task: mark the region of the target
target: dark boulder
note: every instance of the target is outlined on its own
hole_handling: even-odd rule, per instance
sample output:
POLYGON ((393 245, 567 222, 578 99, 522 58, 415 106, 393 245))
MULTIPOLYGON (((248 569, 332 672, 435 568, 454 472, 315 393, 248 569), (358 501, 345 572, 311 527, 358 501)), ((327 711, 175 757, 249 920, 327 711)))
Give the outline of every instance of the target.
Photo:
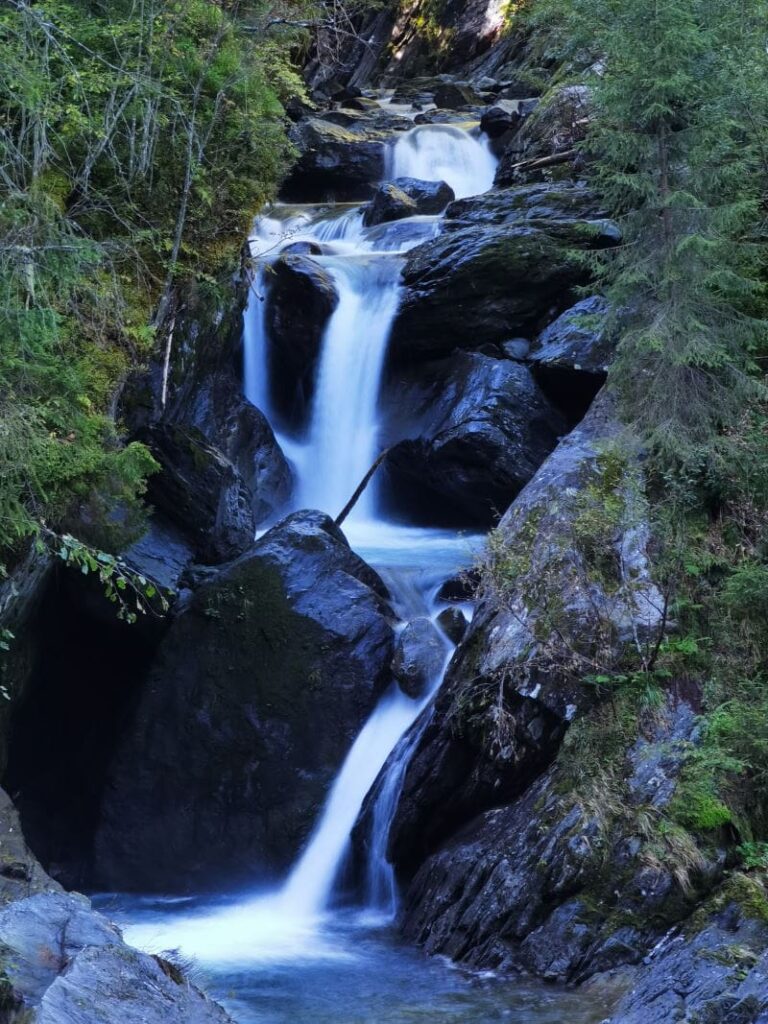
POLYGON ((579 302, 562 314, 539 335, 532 347, 529 358, 531 362, 543 368, 564 370, 604 377, 613 354, 613 347, 605 330, 608 310, 608 303, 601 296, 593 296, 579 302))
POLYGON ((574 246, 589 244, 589 229, 580 222, 559 223, 557 234, 531 227, 495 228, 480 224, 452 231, 417 247, 409 255, 403 271, 405 294, 390 339, 390 356, 396 361, 447 354, 454 348, 476 348, 487 342, 499 342, 516 334, 526 334, 538 328, 548 311, 558 312, 570 299, 572 287, 585 280, 584 266, 574 255, 574 246))
POLYGON ((538 381, 549 398, 575 423, 581 419, 604 382, 614 350, 614 344, 607 331, 608 307, 603 297, 593 296, 580 302, 562 314, 538 336, 528 357, 538 381))
POLYGON ((463 612, 458 608, 454 607, 450 607, 442 610, 438 615, 436 620, 438 625, 443 632, 454 645, 458 645, 462 640, 466 633, 468 622, 463 612))
POLYGON ((256 522, 251 501, 252 496, 234 465, 197 430, 180 426, 158 425, 150 434, 150 443, 162 469, 151 478, 148 492, 151 502, 169 516, 192 540, 202 559, 214 563, 237 557, 250 546, 256 531, 256 522))
POLYGON ((420 697, 434 683, 446 660, 447 648, 430 619, 426 617, 420 617, 410 621, 404 628, 398 638, 392 668, 393 674, 406 694, 412 697, 420 697))
POLYGON ((438 108, 453 109, 459 109, 465 106, 470 106, 482 102, 482 97, 469 83, 451 82, 446 82, 441 84, 434 90, 433 97, 434 102, 438 108))
POLYGON ((522 118, 515 110, 510 111, 497 106, 490 108, 483 113, 480 122, 480 128, 489 138, 496 139, 513 130, 518 126, 522 118))
POLYGON ((309 407, 323 335, 329 320, 338 303, 339 298, 332 276, 318 263, 306 255, 290 254, 281 256, 275 263, 269 276, 269 286, 265 316, 269 341, 269 359, 274 403, 288 420, 300 418, 309 407))
POLYGON ((384 143, 388 133, 372 128, 344 127, 327 119, 312 117, 297 123, 290 131, 290 137, 300 154, 282 188, 281 195, 286 201, 358 200, 368 198, 372 185, 382 179, 384 172, 384 143))
POLYGON ((448 230, 479 224, 512 226, 523 225, 543 226, 543 222, 583 220, 589 222, 605 220, 606 214, 594 192, 582 183, 554 182, 542 182, 505 189, 493 189, 478 196, 463 198, 451 203, 446 212, 448 230))
POLYGON ((380 185, 373 199, 366 209, 363 218, 364 225, 370 226, 419 214, 440 214, 455 198, 454 192, 448 184, 442 181, 435 182, 403 177, 380 185))
POLYGON ((247 554, 220 570, 208 570, 167 633, 140 694, 134 717, 125 724, 125 737, 109 772, 95 844, 95 886, 113 889, 177 890, 236 881, 249 883, 285 871, 302 846, 338 767, 389 677, 394 644, 390 613, 382 581, 348 546, 341 532, 322 513, 295 513, 264 535, 247 554))
POLYGON ((241 528, 249 513, 240 513, 240 503, 250 508, 250 516, 256 524, 271 519, 284 506, 292 487, 292 472, 265 417, 243 397, 242 364, 243 313, 248 293, 249 276, 245 272, 216 291, 190 284, 178 295, 159 334, 161 343, 148 369, 127 382, 121 412, 132 434, 151 445, 162 471, 151 483, 151 499, 174 527, 181 529, 201 560, 220 561, 244 551, 254 534, 250 527, 241 528), (188 483, 202 491, 202 502, 194 495, 180 495, 188 483), (218 532, 231 532, 229 540, 207 536, 213 523, 218 532), (195 519, 195 507, 202 509, 202 518, 195 519))
POLYGON ((387 415, 408 438, 393 446, 385 461, 392 509, 461 524, 491 525, 555 446, 559 434, 565 431, 565 423, 540 392, 527 366, 475 353, 457 352, 450 358, 423 366, 411 374, 411 384, 398 375, 391 400, 393 410, 387 415))

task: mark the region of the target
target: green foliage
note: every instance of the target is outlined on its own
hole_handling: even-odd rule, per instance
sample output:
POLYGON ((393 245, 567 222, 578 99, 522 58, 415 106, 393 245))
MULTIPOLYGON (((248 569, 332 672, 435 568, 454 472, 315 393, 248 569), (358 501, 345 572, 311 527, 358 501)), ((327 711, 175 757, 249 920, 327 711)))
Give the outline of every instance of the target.
POLYGON ((293 36, 276 41, 257 29, 270 15, 267 6, 247 0, 119 0, 109 4, 96 0, 11 0, 0 9, 0 172, 3 194, 0 219, 0 557, 45 523, 53 529, 65 528, 113 550, 140 531, 145 480, 156 466, 142 444, 126 445, 112 412, 115 394, 127 372, 152 351, 152 311, 160 317, 175 282, 188 275, 212 281, 238 259, 240 245, 255 212, 272 195, 289 153, 279 100, 301 88, 286 58, 293 36))
POLYGON ((768 843, 764 842, 745 842, 736 849, 741 858, 744 866, 748 870, 755 870, 768 871, 768 843))
POLYGON ((593 182, 622 224, 623 244, 596 257, 594 270, 614 310, 619 347, 609 380, 621 396, 624 412, 668 463, 695 461, 720 430, 737 422, 746 404, 762 394, 753 358, 766 348, 763 216, 764 130, 768 120, 768 72, 763 37, 768 9, 764 0, 667 0, 649 5, 630 0, 538 0, 535 16, 555 33, 562 56, 577 67, 595 61, 587 77, 592 93, 592 111, 584 147, 593 182))
POLYGON ((129 623, 135 623, 138 614, 145 614, 149 611, 155 614, 164 614, 169 606, 167 599, 159 590, 156 583, 131 568, 122 559, 91 547, 67 534, 59 536, 47 531, 44 536, 48 545, 67 566, 85 575, 94 575, 99 581, 108 600, 116 605, 117 617, 129 623))

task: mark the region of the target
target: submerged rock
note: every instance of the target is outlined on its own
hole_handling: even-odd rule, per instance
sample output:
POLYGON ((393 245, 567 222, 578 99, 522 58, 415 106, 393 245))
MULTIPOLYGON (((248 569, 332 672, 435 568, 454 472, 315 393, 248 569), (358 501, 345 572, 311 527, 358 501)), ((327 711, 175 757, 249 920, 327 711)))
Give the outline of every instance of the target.
POLYGON ((439 214, 456 198, 450 186, 443 181, 424 181, 414 178, 402 177, 379 186, 373 199, 364 212, 363 221, 366 227, 419 214, 439 214))
POLYGON ((409 697, 420 697, 435 682, 446 660, 446 646, 428 617, 420 617, 410 621, 399 635, 393 661, 392 670, 402 689, 409 697))
POLYGON ((112 889, 171 890, 264 879, 287 869, 306 839, 321 802, 349 747, 388 681, 394 645, 390 611, 383 582, 349 547, 328 516, 306 511, 292 515, 264 535, 245 555, 218 571, 205 572, 187 607, 174 620, 138 698, 135 714, 125 725, 124 739, 109 773, 95 845, 95 885, 112 889))
POLYGON ((448 359, 424 365, 405 379, 398 375, 388 414, 397 424, 396 429, 415 438, 395 443, 385 461, 388 482, 388 500, 393 508, 431 520, 489 525, 498 517, 552 449, 566 425, 540 391, 527 366, 475 353, 457 352, 448 359))

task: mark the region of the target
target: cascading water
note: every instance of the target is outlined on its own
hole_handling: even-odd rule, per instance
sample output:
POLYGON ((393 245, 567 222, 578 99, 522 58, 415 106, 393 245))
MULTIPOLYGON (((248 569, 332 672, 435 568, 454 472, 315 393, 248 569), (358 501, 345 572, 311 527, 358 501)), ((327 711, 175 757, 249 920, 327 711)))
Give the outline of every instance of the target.
MULTIPOLYGON (((177 901, 131 901, 125 915, 127 940, 154 952, 177 948, 209 971, 206 982, 242 1024, 350 1024, 362 1021, 406 1024, 417 1016, 457 1024, 498 1021, 500 1004, 507 1024, 554 1024, 566 1018, 574 1024, 592 1024, 605 1015, 562 996, 547 1009, 539 988, 528 989, 518 981, 507 984, 501 1002, 467 986, 463 978, 380 939, 370 923, 394 915, 397 894, 393 870, 386 857, 390 827, 408 765, 428 718, 427 708, 444 675, 438 670, 420 699, 411 699, 392 684, 358 735, 333 785, 310 840, 281 888, 196 906, 177 901), (366 909, 327 909, 364 799, 378 777, 369 817, 366 909)), ((375 457, 377 445, 377 400, 389 332, 397 310, 399 270, 405 251, 439 231, 438 217, 414 217, 365 229, 359 208, 278 206, 259 220, 250 244, 257 269, 245 318, 245 393, 277 427, 270 399, 266 300, 270 286, 269 265, 290 242, 313 241, 322 247, 314 257, 333 276, 340 302, 325 330, 307 435, 278 434, 281 445, 295 464, 299 481, 297 502, 337 514, 375 457)), ((435 594, 441 581, 455 574, 472 557, 467 540, 443 531, 397 526, 376 519, 375 494, 363 496, 344 528, 355 547, 384 577, 401 621, 437 613, 435 594)), ((495 163, 486 143, 453 126, 424 126, 402 136, 389 152, 388 175, 447 181, 460 198, 491 187, 495 163)))
POLYGON ((484 192, 492 187, 496 170, 497 161, 490 149, 486 138, 479 139, 453 125, 425 125, 414 128, 399 138, 388 154, 387 178, 408 177, 431 181, 444 181, 451 186, 457 198, 463 198, 484 192))

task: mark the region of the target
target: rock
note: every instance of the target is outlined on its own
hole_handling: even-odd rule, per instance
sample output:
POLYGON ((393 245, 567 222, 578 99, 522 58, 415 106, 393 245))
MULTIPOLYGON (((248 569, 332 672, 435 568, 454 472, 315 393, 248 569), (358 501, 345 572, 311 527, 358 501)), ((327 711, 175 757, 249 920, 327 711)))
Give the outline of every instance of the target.
POLYGON ((454 348, 475 348, 536 329, 548 309, 558 310, 571 299, 571 289, 586 278, 584 269, 572 252, 574 244, 590 244, 589 229, 580 222, 559 222, 556 232, 526 226, 497 228, 479 225, 458 229, 419 246, 410 252, 403 271, 405 292, 390 338, 390 359, 400 361, 448 354, 454 348))
POLYGON ((521 127, 502 155, 496 174, 496 186, 506 187, 528 181, 539 181, 567 176, 580 167, 580 159, 574 148, 585 138, 591 113, 591 90, 585 85, 566 85, 555 90, 546 101, 538 104, 533 112, 523 120, 521 127), (542 167, 517 167, 522 162, 529 162, 557 156, 562 157, 562 161, 542 167))
POLYGON ((458 645, 462 640, 466 632, 468 626, 468 622, 463 612, 459 608, 451 607, 442 610, 437 617, 437 623, 443 632, 454 645, 458 645))
MULTIPOLYGON (((243 397, 242 363, 243 314, 250 282, 244 273, 212 294, 201 285, 188 284, 178 298, 159 334, 161 344, 148 370, 132 378, 127 385, 121 412, 132 434, 151 445, 164 473, 151 480, 152 498, 173 526, 182 531, 195 548, 195 557, 219 561, 245 549, 208 536, 212 523, 217 521, 219 505, 231 517, 260 523, 273 518, 286 502, 292 489, 292 472, 265 417, 243 397), (176 500, 177 490, 204 476, 202 503, 193 493, 176 500), (195 506, 203 506, 203 519, 195 520, 195 506), (251 508, 241 515, 238 502, 251 508)), ((249 523, 247 529, 234 532, 253 538, 249 523)))
POLYGON ((163 968, 163 962, 124 944, 119 930, 94 909, 86 898, 76 894, 44 893, 14 902, 0 910, 0 935, 4 1009, 18 1011, 9 1019, 32 1020, 39 1024, 233 1024, 230 1017, 184 978, 174 980, 173 972, 163 968))
POLYGON ((560 443, 511 506, 500 523, 496 541, 522 559, 502 600, 493 589, 482 591, 467 637, 456 653, 404 778, 402 793, 390 835, 390 857, 406 879, 438 847, 484 810, 510 803, 536 779, 556 755, 569 722, 592 707, 595 693, 567 671, 569 647, 561 651, 557 635, 536 635, 542 598, 531 599, 543 586, 557 588, 554 598, 565 611, 560 625, 575 646, 593 644, 598 631, 608 623, 616 644, 631 642, 635 636, 653 636, 661 626, 662 598, 650 577, 645 549, 649 537, 638 525, 642 515, 624 489, 630 487, 619 474, 610 485, 626 503, 628 523, 615 536, 616 565, 621 565, 621 575, 608 586, 592 583, 586 593, 583 560, 573 541, 571 509, 563 497, 606 479, 601 453, 620 428, 609 402, 600 399, 583 423, 560 443), (622 587, 622 601, 616 601, 616 586, 622 587), (545 643, 547 654, 536 655, 545 643))
POLYGON ((491 107, 483 113, 480 123, 481 130, 492 139, 496 139, 517 127, 521 120, 520 115, 515 111, 510 112, 500 107, 491 107))
POLYGON ((208 570, 199 581, 189 603, 173 621, 137 699, 134 717, 124 724, 124 737, 108 773, 95 845, 93 886, 114 890, 179 890, 232 883, 255 883, 285 871, 305 841, 342 760, 389 678, 394 642, 386 591, 379 577, 350 550, 341 532, 322 513, 295 513, 264 535, 243 557, 219 570, 208 570))
POLYGON ((438 108, 429 109, 417 114, 413 121, 414 125, 435 124, 444 124, 455 125, 469 130, 479 123, 482 107, 469 109, 457 110, 445 110, 438 108))
POLYGON ((434 102, 438 108, 453 109, 458 109, 465 106, 481 103, 483 98, 468 83, 446 82, 435 89, 433 96, 434 102))
POLYGON ((161 465, 161 470, 150 478, 148 492, 151 502, 189 535, 202 559, 214 563, 228 560, 242 553, 251 545, 257 527, 250 494, 237 470, 222 453, 206 441, 203 435, 193 428, 158 425, 150 435, 151 447, 161 465))
POLYGON ((296 124, 288 134, 300 155, 283 186, 280 196, 287 201, 358 200, 368 198, 372 186, 384 176, 384 144, 387 134, 375 129, 366 130, 345 128, 325 118, 311 117, 296 124))
POLYGON ((331 275, 316 261, 305 255, 283 255, 276 261, 270 274, 265 314, 269 344, 269 360, 273 400, 283 415, 290 421, 301 423, 302 417, 310 407, 318 359, 325 328, 340 299, 331 275))
MULTIPOLYGON (((558 760, 517 799, 474 818, 422 864, 407 892, 401 918, 404 935, 433 954, 447 955, 475 968, 523 971, 553 982, 581 982, 597 973, 640 962, 670 926, 688 915, 696 902, 697 892, 680 888, 666 865, 648 869, 642 843, 634 839, 622 805, 614 805, 612 791, 602 779, 599 806, 592 802, 588 785, 582 792, 571 762, 575 750, 565 748, 558 760)), ((691 738, 692 709, 671 702, 657 724, 656 737, 647 743, 645 752, 659 758, 675 751, 679 759, 691 738)), ((674 792, 680 761, 670 767, 670 796, 674 792)), ((605 730, 605 719, 597 717, 593 729, 605 730)))
POLYGON ((606 1024, 666 1024, 670 1021, 689 1021, 698 1024, 764 1024, 768 1019, 768 926, 740 900, 751 894, 758 901, 767 899, 759 881, 741 875, 727 881, 720 893, 710 903, 708 912, 700 912, 682 934, 669 935, 649 956, 633 980, 633 985, 622 999, 606 1024))
POLYGON ((490 525, 529 479, 554 446, 560 433, 565 432, 565 423, 540 392, 527 366, 475 353, 457 352, 449 358, 414 370, 411 385, 399 375, 393 402, 399 428, 409 438, 393 446, 385 461, 390 507, 416 517, 468 525, 490 525))
MULTIPOLYGON (((47 875, 27 846, 16 809, 6 792, 0 788, 0 906, 11 902, 43 892, 54 893, 61 893, 61 887, 47 875)), ((0 953, 0 966, 3 961, 0 953)))
POLYGON ((421 697, 435 681, 442 669, 446 659, 446 647, 429 618, 421 617, 409 621, 398 637, 392 667, 393 674, 406 694, 414 698, 421 697))
POLYGON ((480 582, 479 575, 475 570, 469 570, 458 576, 446 580, 440 587, 436 595, 437 600, 448 602, 465 603, 473 600, 480 582))
POLYGON ((453 190, 443 181, 433 182, 403 177, 379 186, 373 199, 364 212, 363 221, 366 227, 419 214, 440 214, 455 197, 453 190))
POLYGON ((547 221, 553 227, 553 222, 581 220, 589 222, 605 221, 606 214, 595 194, 582 183, 542 182, 502 189, 494 189, 480 195, 457 200, 450 204, 446 212, 448 230, 479 224, 513 226, 526 224, 542 228, 547 221))
POLYGON ((613 353, 613 347, 606 334, 605 326, 608 310, 607 302, 601 296, 593 296, 579 302, 562 314, 540 334, 533 346, 530 355, 531 362, 543 368, 561 369, 604 377, 613 353))
POLYGON ((145 534, 123 553, 123 558, 131 568, 159 584, 164 590, 173 592, 177 590, 180 578, 194 558, 194 550, 181 533, 169 522, 162 517, 156 515, 151 518, 149 528, 145 534))
POLYGON ((502 342, 501 347, 504 354, 507 358, 518 360, 525 360, 529 354, 530 348, 530 343, 527 339, 521 338, 517 338, 502 342))

